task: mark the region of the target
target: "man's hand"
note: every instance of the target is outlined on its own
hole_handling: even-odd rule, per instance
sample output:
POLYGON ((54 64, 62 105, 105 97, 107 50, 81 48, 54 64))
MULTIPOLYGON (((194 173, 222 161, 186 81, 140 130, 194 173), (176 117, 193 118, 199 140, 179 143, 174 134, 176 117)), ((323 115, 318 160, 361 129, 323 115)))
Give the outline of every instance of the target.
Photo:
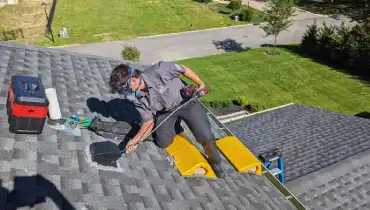
POLYGON ((153 127, 154 127, 154 123, 153 119, 148 121, 147 121, 142 124, 137 134, 130 140, 128 142, 125 148, 125 153, 127 154, 135 150, 137 150, 136 149, 138 145, 134 145, 141 141, 143 137, 152 131, 153 127))
POLYGON ((128 154, 133 151, 136 150, 137 146, 138 145, 134 145, 137 143, 134 139, 130 139, 132 140, 129 140, 126 146, 125 150, 125 154, 128 154))
POLYGON ((209 93, 210 92, 210 88, 209 88, 203 84, 204 85, 199 85, 199 86, 196 91, 198 93, 202 91, 204 93, 201 95, 205 95, 209 93))

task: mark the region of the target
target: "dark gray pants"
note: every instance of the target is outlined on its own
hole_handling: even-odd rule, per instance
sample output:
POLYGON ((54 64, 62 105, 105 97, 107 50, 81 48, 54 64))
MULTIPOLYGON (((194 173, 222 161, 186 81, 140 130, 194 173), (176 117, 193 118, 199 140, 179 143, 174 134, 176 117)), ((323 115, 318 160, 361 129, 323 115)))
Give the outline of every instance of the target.
MULTIPOLYGON (((217 164, 221 162, 221 159, 217 148, 215 142, 216 139, 211 130, 211 125, 208 118, 206 111, 198 101, 194 102, 191 102, 178 110, 163 123, 153 134, 154 140, 157 145, 161 148, 165 148, 169 146, 173 141, 175 136, 184 131, 180 124, 181 120, 185 122, 191 131, 198 142, 202 145, 210 163, 217 164)), ((156 116, 155 124, 158 125, 171 113, 161 113, 156 116)))

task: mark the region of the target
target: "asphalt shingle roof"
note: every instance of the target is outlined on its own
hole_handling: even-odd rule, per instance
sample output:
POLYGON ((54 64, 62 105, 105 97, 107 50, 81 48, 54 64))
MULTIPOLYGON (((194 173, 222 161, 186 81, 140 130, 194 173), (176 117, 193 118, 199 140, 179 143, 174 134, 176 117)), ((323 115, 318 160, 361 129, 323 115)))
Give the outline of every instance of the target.
POLYGON ((368 178, 369 174, 369 159, 363 158, 364 154, 370 155, 370 119, 356 117, 298 104, 294 104, 273 110, 252 115, 242 119, 225 123, 226 127, 236 136, 256 155, 265 150, 278 147, 283 152, 286 187, 307 207, 311 209, 353 209, 370 202, 370 183, 368 178), (366 199, 360 202, 362 198, 366 199))
MULTIPOLYGON (((53 87, 57 89, 59 102, 63 117, 70 116, 77 111, 81 111, 87 116, 94 116, 101 112, 99 116, 106 120, 128 120, 133 118, 135 113, 131 109, 128 104, 124 105, 109 93, 107 82, 112 68, 121 62, 127 62, 100 57, 70 53, 59 49, 49 49, 4 42, 0 42, 0 78, 1 82, 0 103, 0 198, 0 209, 5 209, 6 198, 10 200, 18 198, 18 206, 28 206, 32 203, 40 203, 35 205, 33 209, 49 209, 68 209, 68 203, 77 209, 218 209, 294 209, 291 203, 263 176, 237 173, 228 162, 224 164, 230 174, 226 178, 213 180, 201 178, 189 178, 181 177, 176 169, 171 167, 166 160, 166 152, 157 148, 153 143, 147 142, 138 147, 136 151, 127 156, 119 159, 119 169, 105 169, 89 163, 87 148, 91 143, 106 140, 102 137, 86 130, 82 130, 82 137, 70 136, 50 128, 46 127, 41 135, 16 135, 9 132, 5 105, 7 95, 8 81, 13 74, 21 74, 41 77, 45 88, 53 87), (92 107, 90 103, 96 104, 92 107)), ((128 62, 133 66, 140 69, 145 68, 140 63, 128 62)), ((218 129, 214 127, 215 134, 218 129)))
POLYGON ((357 210, 370 209, 370 150, 366 151, 319 170, 289 182, 285 184, 297 197, 307 207, 311 209, 341 209, 346 210, 353 209, 357 210))

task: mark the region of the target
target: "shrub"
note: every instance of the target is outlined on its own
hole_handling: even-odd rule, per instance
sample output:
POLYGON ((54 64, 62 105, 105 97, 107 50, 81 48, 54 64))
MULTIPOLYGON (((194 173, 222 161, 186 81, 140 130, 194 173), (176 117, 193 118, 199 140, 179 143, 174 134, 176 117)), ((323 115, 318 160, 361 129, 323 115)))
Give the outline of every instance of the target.
POLYGON ((0 24, 0 32, 2 32, 6 30, 6 27, 0 24))
POLYGON ((244 96, 240 96, 236 98, 233 102, 234 104, 240 106, 244 106, 248 105, 248 101, 246 97, 244 96))
POLYGON ((351 35, 351 45, 350 43, 351 49, 349 63, 358 70, 368 71, 370 64, 370 18, 362 24, 354 26, 350 33, 351 35))
MULTIPOLYGON (((314 55, 318 55, 323 58, 347 65, 350 65, 352 69, 363 71, 367 70, 370 65, 370 19, 367 20, 354 26, 352 29, 350 27, 346 27, 343 22, 340 27, 332 26, 327 26, 324 21, 323 27, 319 29, 315 24, 308 27, 304 36, 302 37, 301 48, 306 51, 314 55)), ((367 71, 362 73, 368 73, 367 71)))
POLYGON ((351 41, 350 28, 345 26, 343 21, 340 27, 335 27, 337 33, 332 40, 331 49, 332 52, 330 53, 331 57, 332 60, 343 63, 348 61, 350 54, 351 49, 350 42, 351 41))
POLYGON ((262 111, 264 108, 265 107, 261 106, 263 105, 257 102, 253 102, 250 104, 253 111, 256 112, 262 111))
POLYGON ((232 105, 232 101, 230 100, 215 100, 210 102, 210 107, 219 109, 226 108, 230 107, 232 105))
POLYGON ((139 61, 140 59, 140 51, 135 46, 131 46, 125 45, 123 50, 122 51, 122 56, 124 60, 126 60, 139 61))
POLYGON ((251 22, 253 18, 254 12, 255 11, 251 8, 243 8, 240 13, 239 16, 240 14, 240 20, 245 21, 251 22))
POLYGON ((214 1, 212 0, 203 0, 203 2, 209 4, 207 3, 212 3, 214 1))
POLYGON ((228 5, 229 8, 233 10, 237 10, 241 8, 242 2, 241 4, 241 0, 231 0, 229 4, 228 5))
POLYGON ((328 58, 330 57, 331 49, 334 37, 335 27, 331 26, 327 26, 327 25, 324 21, 323 26, 324 27, 319 30, 318 41, 318 52, 323 56, 328 58))
POLYGON ((230 100, 214 100, 210 101, 206 100, 201 100, 202 103, 207 107, 209 107, 217 109, 227 108, 229 107, 234 103, 230 100))
POLYGON ((312 53, 316 53, 316 49, 318 40, 318 30, 319 30, 317 25, 316 22, 314 24, 310 25, 304 34, 302 38, 301 45, 302 49, 303 49, 308 52, 312 53))

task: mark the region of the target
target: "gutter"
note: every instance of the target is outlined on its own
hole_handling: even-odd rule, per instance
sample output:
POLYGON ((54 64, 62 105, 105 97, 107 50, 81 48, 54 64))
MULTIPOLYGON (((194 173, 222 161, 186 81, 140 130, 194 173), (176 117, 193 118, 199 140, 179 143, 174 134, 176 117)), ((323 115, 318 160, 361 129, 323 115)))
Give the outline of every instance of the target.
MULTIPOLYGON (((292 204, 292 205, 298 209, 308 209, 285 185, 281 184, 277 177, 271 174, 270 170, 269 170, 262 164, 264 170, 263 173, 266 177, 277 190, 285 196, 285 198, 289 200, 292 204)), ((220 127, 220 129, 224 130, 227 134, 236 137, 219 119, 211 112, 209 108, 204 105, 200 100, 198 100, 201 105, 207 110, 208 114, 220 127)), ((254 114, 245 115, 243 116, 248 116, 269 111, 288 106, 294 104, 294 103, 284 105, 280 106, 258 112, 252 113, 254 114)))

